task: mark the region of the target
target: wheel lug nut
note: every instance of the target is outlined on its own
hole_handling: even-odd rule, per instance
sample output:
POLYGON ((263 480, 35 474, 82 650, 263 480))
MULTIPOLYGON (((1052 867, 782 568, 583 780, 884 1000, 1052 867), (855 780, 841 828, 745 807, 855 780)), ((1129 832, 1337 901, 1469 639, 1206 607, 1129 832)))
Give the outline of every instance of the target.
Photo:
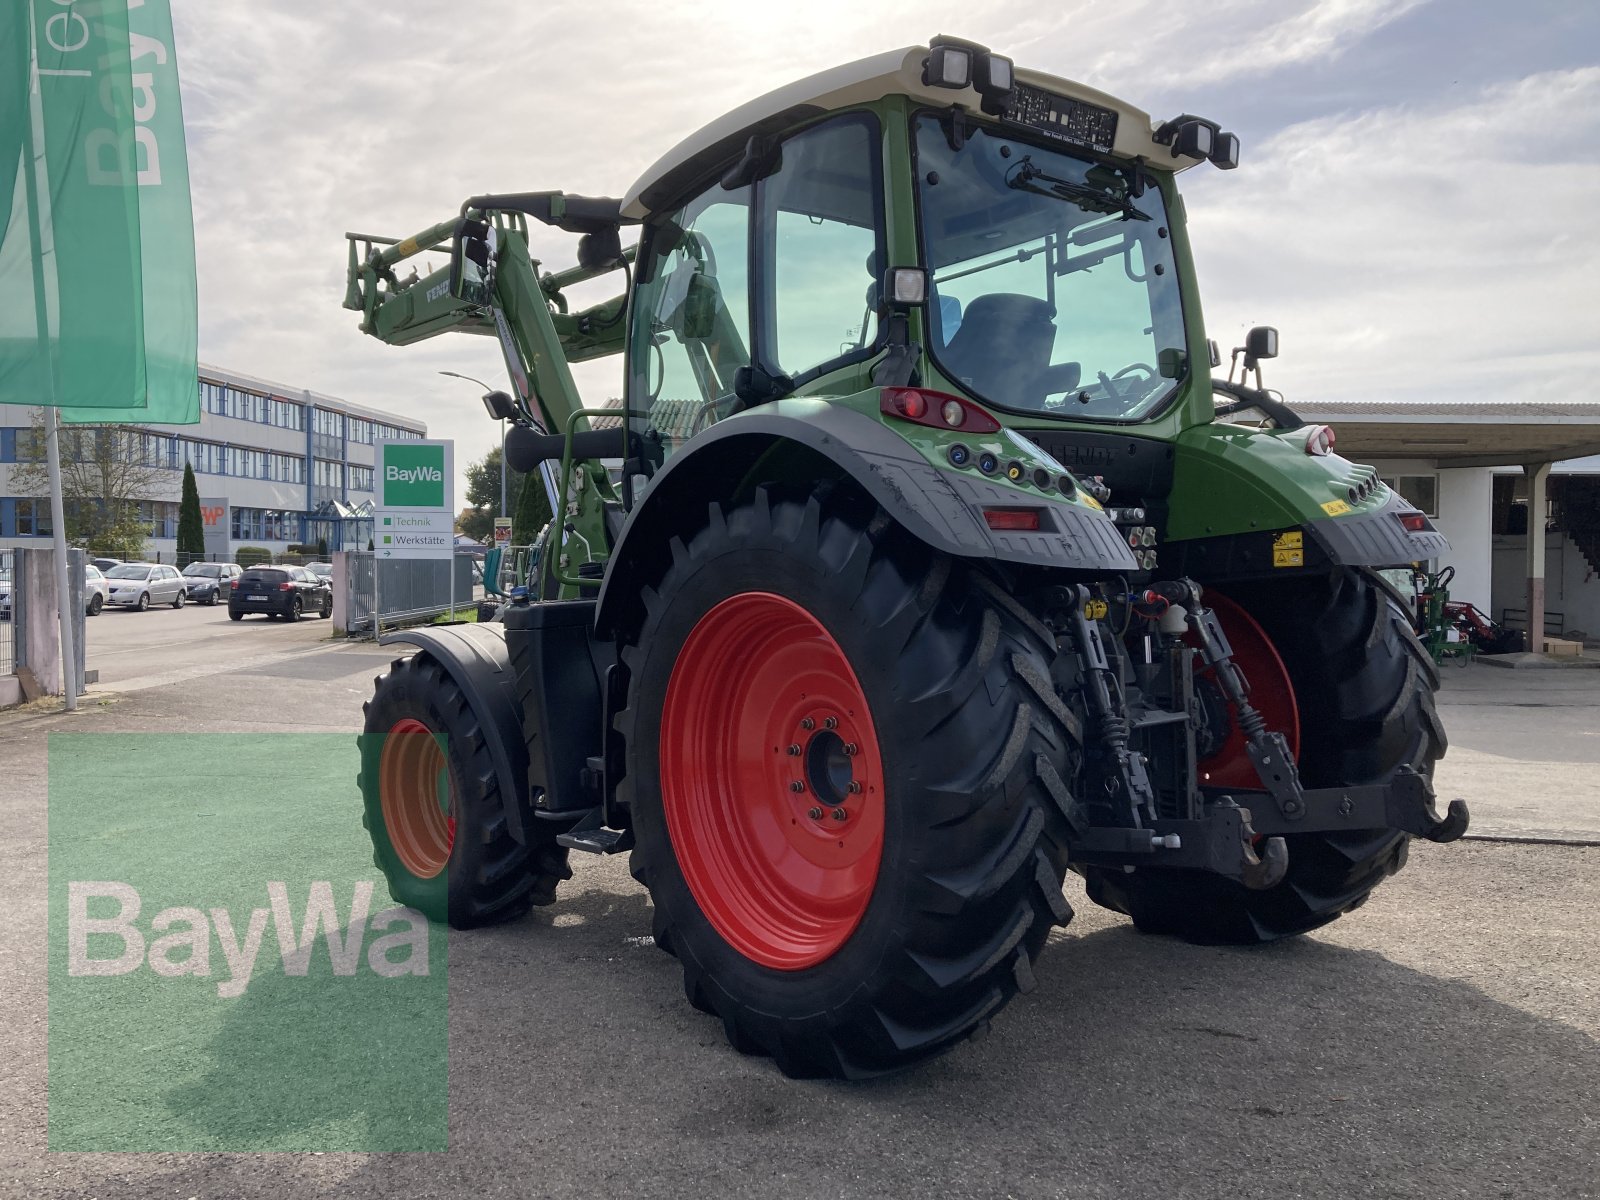
POLYGON ((815 720, 809 717, 804 717, 799 724, 801 729, 809 731, 815 728, 815 720))
POLYGON ((836 718, 829 716, 824 721, 824 728, 831 730, 836 729, 838 723, 836 718))
POLYGON ((823 816, 823 810, 819 807, 812 807, 808 812, 808 816, 814 820, 821 820, 823 816))
POLYGON ((791 756, 799 756, 801 753, 801 747, 797 744, 791 744, 788 748, 787 753, 791 756))
POLYGON ((862 784, 858 781, 852 780, 848 785, 847 789, 850 794, 860 794, 862 791, 862 784))
POLYGON ((858 752, 858 746, 854 743, 847 743, 843 749, 844 754, 848 756, 855 756, 858 752))
POLYGON ((848 815, 845 809, 841 808, 834 808, 831 814, 833 819, 838 822, 842 822, 846 820, 848 815))
POLYGON ((805 784, 801 781, 793 781, 790 785, 790 790, 795 793, 801 793, 805 791, 805 784))

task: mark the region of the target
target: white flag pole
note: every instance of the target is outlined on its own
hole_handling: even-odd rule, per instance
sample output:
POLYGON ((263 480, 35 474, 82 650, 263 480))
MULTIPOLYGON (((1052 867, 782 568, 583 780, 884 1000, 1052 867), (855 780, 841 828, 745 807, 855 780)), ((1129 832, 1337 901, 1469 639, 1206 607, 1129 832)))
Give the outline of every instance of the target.
MULTIPOLYGON (((42 111, 38 104, 39 84, 36 42, 30 36, 30 144, 24 156, 26 196, 33 262, 37 334, 45 351, 45 404, 47 435, 46 446, 58 605, 61 665, 66 711, 77 710, 77 665, 73 625, 73 610, 68 589, 68 568, 59 451, 59 415, 55 390, 54 356, 49 353, 49 322, 44 277, 40 182, 37 157, 42 155, 42 111)), ((30 10, 30 35, 33 15, 30 10)))

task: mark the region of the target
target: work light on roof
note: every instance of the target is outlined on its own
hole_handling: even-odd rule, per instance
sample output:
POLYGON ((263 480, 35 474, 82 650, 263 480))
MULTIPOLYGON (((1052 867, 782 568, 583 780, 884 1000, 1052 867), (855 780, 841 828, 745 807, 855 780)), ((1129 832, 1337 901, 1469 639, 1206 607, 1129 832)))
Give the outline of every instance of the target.
POLYGON ((966 89, 973 84, 975 52, 981 52, 981 47, 955 39, 941 37, 933 39, 924 68, 923 81, 928 86, 958 90, 966 89))
POLYGON ((1188 157, 1208 160, 1220 169, 1229 170, 1236 168, 1239 162, 1240 143, 1237 135, 1222 131, 1216 122, 1189 114, 1184 114, 1161 124, 1154 132, 1153 139, 1159 144, 1169 146, 1173 158, 1188 157))

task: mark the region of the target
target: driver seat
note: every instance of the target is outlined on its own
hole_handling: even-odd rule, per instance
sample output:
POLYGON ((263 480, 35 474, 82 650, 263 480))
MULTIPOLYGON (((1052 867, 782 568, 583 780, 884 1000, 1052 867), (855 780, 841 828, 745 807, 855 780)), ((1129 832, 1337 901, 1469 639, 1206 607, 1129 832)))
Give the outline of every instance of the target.
POLYGON ((1052 306, 1043 299, 1016 293, 994 293, 976 297, 965 307, 959 327, 940 356, 943 365, 960 381, 1003 404, 1036 405, 1043 402, 1045 373, 1050 366, 1057 331, 1052 306))

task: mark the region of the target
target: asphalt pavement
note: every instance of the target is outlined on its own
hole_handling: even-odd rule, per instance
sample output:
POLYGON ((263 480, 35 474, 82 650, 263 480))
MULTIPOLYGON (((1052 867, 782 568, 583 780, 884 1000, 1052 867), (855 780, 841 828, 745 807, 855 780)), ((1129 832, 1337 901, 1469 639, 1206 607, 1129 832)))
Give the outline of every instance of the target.
MULTIPOLYGON (((1095 908, 1069 878, 1076 918, 1040 959, 1037 990, 1013 1003, 986 1037, 922 1068, 871 1084, 797 1083, 729 1048, 718 1025, 685 1003, 675 962, 649 944, 649 903, 620 860, 582 858, 556 904, 510 926, 452 936, 449 947, 449 1151, 412 1154, 77 1154, 46 1151, 46 735, 58 731, 351 732, 388 650, 342 643, 287 646, 167 683, 143 669, 133 690, 98 689, 79 714, 0 714, 0 752, 8 781, 0 795, 0 906, 0 1009, 8 1016, 0 1078, 0 1196, 157 1197, 661 1195, 1207 1197, 1578 1197, 1599 1195, 1600 1144, 1600 848, 1487 840, 1413 848, 1410 865, 1358 911, 1303 939, 1254 950, 1203 948, 1136 934, 1122 917, 1095 908)), ((1581 842, 1600 825, 1596 777, 1600 681, 1594 673, 1495 672, 1476 666, 1448 673, 1443 715, 1453 743, 1440 786, 1474 805, 1475 832, 1581 842)), ((371 1103, 357 1091, 348 1100, 355 1115, 371 1103)))

